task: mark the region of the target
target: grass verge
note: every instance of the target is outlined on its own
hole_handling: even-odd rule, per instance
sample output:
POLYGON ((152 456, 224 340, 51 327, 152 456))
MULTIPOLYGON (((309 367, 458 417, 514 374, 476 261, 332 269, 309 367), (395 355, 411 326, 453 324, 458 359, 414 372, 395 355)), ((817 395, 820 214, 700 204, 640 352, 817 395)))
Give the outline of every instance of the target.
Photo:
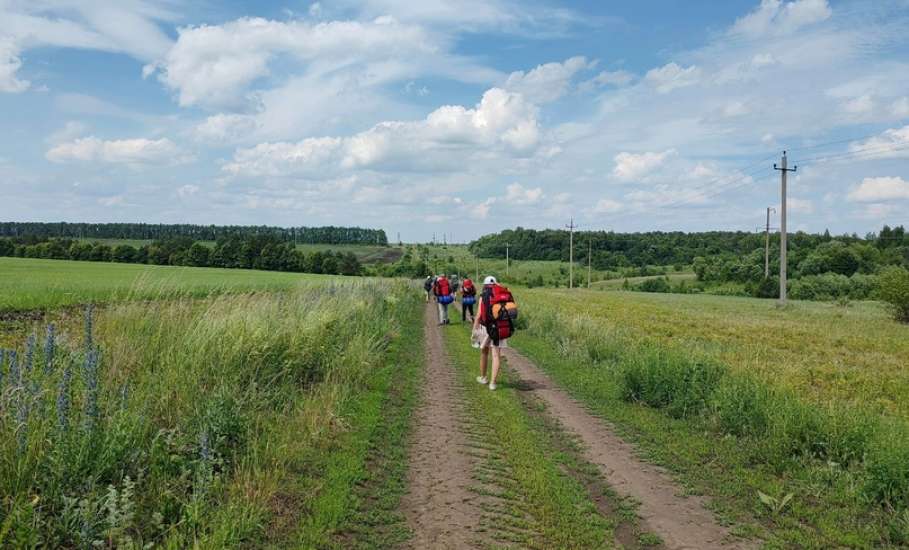
POLYGON ((359 507, 356 485, 362 477, 379 424, 389 377, 407 351, 394 347, 421 307, 408 285, 361 282, 303 286, 293 292, 214 297, 209 299, 119 304, 103 310, 82 332, 66 331, 30 342, 0 362, 0 546, 29 547, 110 546, 129 548, 156 545, 168 548, 259 546, 328 547, 359 507))
POLYGON ((763 538, 769 547, 799 547, 806 548, 899 546, 907 543, 907 524, 904 511, 909 457, 904 431, 895 423, 862 413, 859 409, 823 406, 802 401, 798 396, 740 372, 734 372, 711 357, 663 343, 630 338, 615 330, 597 330, 598 324, 585 316, 550 309, 525 316, 526 329, 514 343, 562 386, 597 413, 615 424, 623 435, 636 442, 645 458, 668 467, 691 492, 711 496, 721 517, 737 524, 736 533, 763 538))

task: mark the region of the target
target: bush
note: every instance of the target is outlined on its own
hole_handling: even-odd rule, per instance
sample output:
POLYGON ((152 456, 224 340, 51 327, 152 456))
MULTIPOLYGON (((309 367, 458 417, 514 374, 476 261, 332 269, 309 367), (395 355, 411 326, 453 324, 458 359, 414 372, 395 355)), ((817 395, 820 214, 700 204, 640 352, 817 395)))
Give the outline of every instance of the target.
POLYGON ((881 300, 889 304, 895 319, 901 322, 909 323, 909 270, 898 267, 891 267, 882 271, 878 277, 878 283, 879 287, 878 294, 881 300))
POLYGON ((648 279, 637 285, 636 290, 645 292, 662 293, 669 293, 671 290, 670 284, 667 278, 663 277, 656 277, 654 278, 648 279))
POLYGON ((897 509, 909 507, 909 442, 909 430, 904 426, 891 425, 887 427, 876 440, 869 455, 867 468, 868 480, 865 489, 865 494, 876 501, 897 509))
POLYGON ((674 417, 684 417, 700 413, 717 387, 725 371, 720 365, 707 361, 695 361, 678 352, 670 351, 654 347, 647 347, 636 353, 629 356, 622 366, 621 377, 623 398, 627 401, 639 401, 656 408, 665 408, 668 414, 674 417))

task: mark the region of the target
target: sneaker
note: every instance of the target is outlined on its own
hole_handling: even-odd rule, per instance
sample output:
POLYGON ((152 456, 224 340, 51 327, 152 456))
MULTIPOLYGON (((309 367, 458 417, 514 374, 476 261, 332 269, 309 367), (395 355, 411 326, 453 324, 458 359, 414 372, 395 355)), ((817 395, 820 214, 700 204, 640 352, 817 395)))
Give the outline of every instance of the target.
POLYGON ((490 383, 489 386, 489 390, 493 391, 496 390, 497 387, 495 383, 490 383))
POLYGON ((476 381, 480 384, 485 385, 489 382, 488 381, 486 377, 478 376, 477 378, 476 376, 476 381))

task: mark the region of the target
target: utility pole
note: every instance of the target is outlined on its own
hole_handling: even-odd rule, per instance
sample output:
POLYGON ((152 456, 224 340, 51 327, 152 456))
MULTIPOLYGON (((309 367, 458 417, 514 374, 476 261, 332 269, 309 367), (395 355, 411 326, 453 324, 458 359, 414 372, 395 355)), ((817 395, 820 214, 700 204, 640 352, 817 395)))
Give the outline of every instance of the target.
POLYGON ((779 168, 775 162, 773 168, 781 172, 781 193, 780 244, 781 248, 780 253, 780 297, 779 302, 781 306, 787 304, 787 201, 787 172, 796 172, 797 166, 788 169, 786 151, 783 152, 779 168))
POLYGON ((588 239, 588 255, 587 278, 587 288, 590 289, 591 287, 591 274, 592 260, 591 256, 592 252, 592 242, 588 239))
POLYGON ((573 222, 573 218, 570 218, 570 224, 565 228, 568 228, 570 233, 570 241, 569 245, 570 249, 569 258, 569 288, 572 289, 573 287, 573 230, 577 227, 573 222))
POLYGON ((765 279, 769 277, 769 245, 770 223, 770 216, 771 212, 776 213, 775 209, 771 207, 767 207, 767 213, 765 231, 765 279))
POLYGON ((506 246, 506 278, 509 277, 510 254, 509 252, 510 244, 506 242, 505 248, 506 246))
POLYGON ((478 284, 480 279, 479 262, 479 256, 475 255, 476 269, 476 275, 475 280, 478 284))

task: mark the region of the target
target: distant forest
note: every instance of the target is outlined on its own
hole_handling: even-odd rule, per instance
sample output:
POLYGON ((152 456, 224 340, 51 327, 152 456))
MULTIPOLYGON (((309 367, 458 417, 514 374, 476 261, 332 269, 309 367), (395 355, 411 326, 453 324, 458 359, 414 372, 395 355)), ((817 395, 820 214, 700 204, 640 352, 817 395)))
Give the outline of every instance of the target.
MULTIPOLYGON (((628 267, 691 265, 697 257, 744 256, 764 247, 764 233, 720 231, 687 233, 675 232, 618 233, 601 231, 591 232, 574 232, 574 261, 587 264, 588 246, 592 252, 592 266, 601 270, 613 270, 628 267)), ((481 237, 469 245, 471 252, 482 258, 504 258, 508 245, 510 257, 516 260, 569 260, 569 232, 562 230, 534 230, 519 228, 481 237)), ((885 226, 880 234, 870 234, 863 238, 856 235, 831 236, 829 232, 818 234, 798 232, 788 235, 788 249, 797 261, 799 254, 806 254, 823 243, 834 240, 846 244, 873 244, 877 249, 909 247, 909 238, 901 226, 894 229, 885 226)), ((778 235, 771 234, 771 246, 778 246, 778 235)))
POLYGON ((181 237, 189 238, 195 241, 215 241, 235 237, 272 237, 280 241, 308 244, 357 244, 388 245, 385 230, 354 227, 293 227, 289 228, 266 226, 227 226, 180 224, 108 223, 80 223, 0 222, 0 237, 23 237, 27 236, 41 238, 102 239, 159 240, 181 237))

